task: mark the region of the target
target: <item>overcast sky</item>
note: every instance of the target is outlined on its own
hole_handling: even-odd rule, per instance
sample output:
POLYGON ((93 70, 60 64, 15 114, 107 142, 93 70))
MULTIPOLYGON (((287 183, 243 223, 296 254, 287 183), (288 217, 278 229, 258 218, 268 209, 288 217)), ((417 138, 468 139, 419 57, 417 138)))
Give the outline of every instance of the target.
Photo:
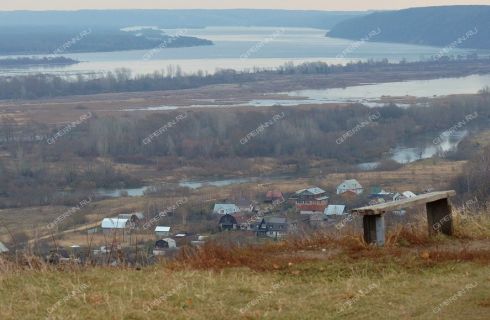
POLYGON ((262 8, 295 9, 342 10, 396 9, 419 6, 440 5, 471 4, 490 4, 490 0, 476 0, 472 1, 450 0, 335 0, 227 0, 115 0, 0 0, 0 10, 49 10, 104 9, 108 8, 119 9, 137 8, 142 9, 161 8, 165 9, 186 8, 262 8))

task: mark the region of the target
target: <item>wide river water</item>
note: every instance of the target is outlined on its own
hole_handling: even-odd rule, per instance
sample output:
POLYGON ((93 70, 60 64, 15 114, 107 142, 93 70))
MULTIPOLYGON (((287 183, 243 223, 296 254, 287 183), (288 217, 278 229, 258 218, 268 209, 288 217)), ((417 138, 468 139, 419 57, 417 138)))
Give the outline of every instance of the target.
MULTIPOLYGON (((174 30, 165 30, 169 35, 180 34, 208 39, 214 42, 214 46, 202 46, 186 48, 167 48, 155 50, 141 50, 95 53, 63 54, 63 55, 83 62, 78 64, 64 67, 0 69, 1 75, 35 72, 67 74, 71 75, 103 72, 121 68, 128 68, 135 74, 145 74, 160 70, 166 70, 169 65, 175 66, 179 65, 185 73, 194 73, 200 70, 210 73, 214 72, 218 69, 229 68, 239 70, 251 69, 255 67, 266 68, 273 68, 291 61, 296 64, 308 61, 322 61, 330 63, 343 64, 347 62, 372 59, 379 60, 386 58, 391 61, 398 61, 402 59, 409 61, 426 59, 437 54, 441 48, 422 46, 386 43, 362 42, 325 37, 326 31, 317 29, 303 28, 234 27, 210 27, 202 29, 174 30)), ((450 54, 464 54, 470 52, 466 50, 453 49, 450 54)))

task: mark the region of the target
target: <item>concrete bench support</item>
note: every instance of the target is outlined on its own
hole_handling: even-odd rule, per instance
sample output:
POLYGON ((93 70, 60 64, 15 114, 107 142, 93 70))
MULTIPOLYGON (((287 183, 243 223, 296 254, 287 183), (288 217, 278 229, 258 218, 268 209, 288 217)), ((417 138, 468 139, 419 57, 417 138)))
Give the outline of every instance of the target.
POLYGON ((385 230, 384 215, 369 215, 363 216, 364 240, 368 243, 373 243, 378 245, 383 246, 385 242, 385 230))
POLYGON ((419 195, 415 197, 359 208, 351 211, 352 215, 358 215, 363 216, 364 239, 368 243, 375 243, 381 246, 385 244, 385 228, 384 215, 391 213, 396 210, 425 205, 426 207, 429 229, 429 235, 433 235, 439 232, 449 235, 453 235, 453 223, 451 213, 451 207, 448 199, 456 194, 454 190, 445 191, 435 192, 419 195))
POLYGON ((439 232, 448 235, 453 235, 453 222, 451 210, 451 207, 447 198, 446 199, 442 199, 432 202, 426 204, 427 217, 428 223, 429 235, 434 235, 439 232))

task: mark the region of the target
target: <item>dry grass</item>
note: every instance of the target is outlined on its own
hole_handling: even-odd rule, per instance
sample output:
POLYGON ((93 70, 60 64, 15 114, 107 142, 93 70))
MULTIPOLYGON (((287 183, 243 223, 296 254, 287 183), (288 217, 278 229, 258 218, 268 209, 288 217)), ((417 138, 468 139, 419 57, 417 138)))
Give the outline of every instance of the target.
POLYGON ((343 236, 321 233, 294 237, 285 241, 243 246, 211 242, 200 249, 185 249, 176 260, 144 268, 106 267, 50 266, 37 259, 30 257, 20 257, 15 261, 0 260, 0 319, 41 319, 50 314, 52 319, 300 319, 387 319, 419 319, 486 319, 490 306, 490 219, 486 214, 476 218, 480 227, 488 228, 485 234, 478 234, 474 240, 468 235, 476 229, 474 224, 457 221, 456 232, 464 236, 428 238, 420 227, 413 225, 396 228, 390 234, 386 247, 378 248, 364 244, 359 235, 353 234, 343 236), (437 314, 433 312, 436 307, 462 290, 467 284, 477 284, 474 288, 466 291, 437 314), (375 286, 369 294, 361 294, 369 288, 375 286))
POLYGON ((410 268, 392 259, 346 261, 335 259, 330 261, 304 262, 271 272, 258 272, 245 268, 232 268, 219 271, 201 270, 174 270, 159 266, 150 267, 139 271, 133 269, 91 268, 86 270, 42 271, 24 271, 0 276, 1 319, 42 319, 48 315, 48 310, 53 310, 51 319, 285 319, 387 319, 412 319, 484 319, 488 315, 489 269, 487 265, 470 262, 442 262, 432 265, 421 265, 417 268, 410 268), (468 292, 436 315, 432 309, 455 294, 469 283, 478 283, 477 287, 468 292), (379 286, 368 295, 360 295, 359 290, 365 290, 373 284, 379 286), (352 307, 341 312, 341 307, 349 302, 353 302, 352 307), (89 286, 86 290, 78 290, 82 286, 89 286))
POLYGON ((431 239, 428 235, 427 228, 423 222, 401 226, 390 232, 385 247, 381 249, 365 244, 360 235, 354 234, 340 236, 329 233, 318 233, 301 236, 295 236, 280 242, 267 242, 262 245, 247 245, 243 246, 214 242, 210 242, 200 248, 187 248, 168 266, 173 270, 179 270, 183 268, 198 269, 210 269, 217 270, 234 267, 246 267, 257 271, 286 270, 292 265, 309 261, 340 259, 347 261, 363 259, 400 259, 416 268, 422 264, 450 261, 469 261, 483 263, 490 263, 490 219, 488 215, 480 215, 472 218, 466 218, 464 224, 458 219, 455 223, 456 241, 443 235, 431 239), (475 231, 475 225, 485 230, 480 233, 475 231))

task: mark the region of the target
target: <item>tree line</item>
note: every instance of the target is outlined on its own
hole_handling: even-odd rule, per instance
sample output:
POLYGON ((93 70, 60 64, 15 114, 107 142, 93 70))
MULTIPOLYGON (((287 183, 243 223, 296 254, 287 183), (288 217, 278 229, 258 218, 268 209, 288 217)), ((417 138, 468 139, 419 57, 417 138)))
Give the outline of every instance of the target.
POLYGON ((345 65, 332 65, 321 62, 304 63, 299 65, 289 63, 272 70, 264 70, 256 69, 252 72, 240 72, 233 70, 219 70, 211 75, 201 71, 194 74, 184 74, 179 66, 172 67, 150 74, 133 76, 130 70, 124 68, 98 75, 93 74, 74 77, 69 77, 47 74, 36 74, 0 77, 0 99, 33 99, 60 96, 123 92, 138 92, 187 89, 216 84, 243 83, 266 79, 270 77, 283 75, 334 74, 357 72, 413 72, 417 71, 452 72, 477 68, 478 72, 483 72, 490 68, 490 59, 475 59, 448 61, 428 61, 389 63, 387 59, 380 61, 371 61, 352 63, 345 65))
MULTIPOLYGON (((429 107, 398 108, 395 104, 377 108, 356 105, 325 109, 317 108, 308 109, 276 107, 259 109, 199 110, 188 110, 179 122, 175 120, 183 113, 179 110, 142 116, 99 116, 95 114, 52 144, 46 140, 61 129, 32 124, 26 125, 16 124, 13 119, 0 121, 0 150, 12 155, 12 160, 0 160, 0 197, 23 199, 15 203, 45 203, 53 201, 54 190, 92 190, 96 188, 118 188, 138 185, 138 179, 119 172, 111 166, 115 162, 155 166, 178 160, 215 162, 218 167, 223 163, 236 162, 236 170, 240 170, 240 160, 261 157, 271 157, 300 166, 303 159, 330 159, 341 166, 353 166, 360 163, 388 159, 390 150, 398 146, 417 147, 429 145, 444 132, 448 131, 470 114, 478 116, 467 123, 463 129, 471 131, 488 130, 490 122, 490 95, 484 93, 473 96, 459 96, 433 102, 429 107), (101 163, 99 159, 106 159, 108 163, 101 163), (243 137, 250 137, 245 144, 243 137), (150 135, 152 140, 145 144, 150 135), (340 136, 345 138, 339 143, 340 136)), ((443 155, 457 159, 467 159, 481 148, 468 139, 460 144, 460 151, 443 155)))

